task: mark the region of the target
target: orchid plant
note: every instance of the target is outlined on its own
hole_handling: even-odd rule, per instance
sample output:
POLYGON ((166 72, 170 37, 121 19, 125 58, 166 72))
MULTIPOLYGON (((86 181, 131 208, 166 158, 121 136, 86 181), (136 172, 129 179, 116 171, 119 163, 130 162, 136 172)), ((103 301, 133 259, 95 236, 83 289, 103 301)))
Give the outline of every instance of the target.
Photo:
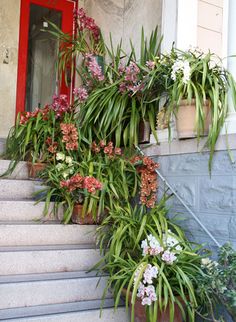
POLYGON ((135 167, 130 161, 122 152, 120 148, 114 146, 112 142, 105 143, 105 141, 93 142, 90 147, 88 144, 80 142, 76 149, 77 153, 69 149, 74 148, 74 144, 78 145, 77 141, 71 143, 71 136, 77 140, 78 133, 71 134, 75 128, 70 124, 61 124, 62 134, 62 140, 61 151, 56 153, 54 159, 40 175, 43 180, 44 184, 48 186, 47 193, 47 198, 45 206, 45 215, 49 209, 50 199, 54 200, 55 210, 60 206, 65 206, 65 213, 63 221, 66 223, 70 221, 74 205, 78 203, 83 205, 83 211, 82 215, 86 215, 86 213, 91 213, 94 218, 103 214, 105 210, 111 209, 118 203, 126 202, 135 197, 139 185, 140 179, 135 167))
POLYGON ((159 169, 159 164, 155 162, 150 158, 146 156, 136 155, 135 156, 131 158, 131 161, 134 165, 138 174, 140 175, 141 184, 140 185, 140 193, 139 191, 140 199, 140 205, 144 205, 148 208, 154 208, 157 201, 158 180, 156 170, 158 167, 159 169))
POLYGON ((197 308, 204 300, 205 293, 203 292, 199 298, 197 291, 197 277, 203 274, 201 266, 201 257, 198 252, 201 246, 197 245, 191 245, 186 238, 181 228, 175 223, 166 217, 168 211, 165 206, 166 195, 151 210, 147 212, 147 208, 127 205, 123 207, 118 206, 110 212, 98 229, 98 237, 104 257, 94 268, 99 269, 109 274, 109 279, 103 297, 111 286, 114 290, 115 302, 115 306, 117 306, 124 289, 126 289, 126 306, 131 305, 131 321, 134 322, 134 307, 136 302, 140 301, 146 311, 147 321, 157 321, 157 317, 168 310, 170 322, 174 322, 174 315, 177 309, 181 313, 183 320, 191 322, 195 321, 195 316, 197 308))
POLYGON ((105 79, 96 84, 97 86, 91 90, 88 99, 80 107, 80 111, 79 118, 81 122, 81 128, 83 135, 92 139, 98 140, 102 139, 106 140, 115 139, 117 146, 130 146, 137 145, 139 140, 139 126, 142 121, 149 121, 154 135, 156 136, 155 127, 155 120, 158 109, 158 103, 154 99, 151 92, 144 91, 145 84, 147 75, 153 67, 153 63, 150 57, 155 57, 159 55, 161 39, 159 39, 157 29, 151 34, 150 39, 146 40, 142 30, 140 60, 136 60, 136 54, 131 43, 131 51, 130 55, 126 55, 119 44, 115 50, 111 42, 111 49, 107 48, 111 63, 106 66, 105 75, 105 79))
MULTIPOLYGON (((91 165, 84 163, 79 163, 75 156, 68 154, 69 149, 65 155, 63 152, 57 152, 54 161, 52 162, 41 172, 40 177, 45 185, 47 186, 46 193, 46 199, 45 203, 44 214, 47 215, 50 207, 50 200, 54 200, 53 210, 55 214, 60 207, 64 207, 64 212, 63 223, 69 223, 73 210, 74 204, 85 204, 83 211, 83 216, 85 216, 87 212, 92 212, 95 218, 96 216, 96 207, 98 202, 103 202, 103 197, 99 198, 100 193, 103 189, 103 184, 92 175, 92 169, 91 165)), ((65 142, 66 146, 67 145, 72 143, 65 142)), ((44 201, 45 197, 43 197, 44 201)))
MULTIPOLYGON (((168 125, 170 130, 171 119, 176 116, 181 100, 186 99, 190 104, 193 98, 196 104, 196 129, 198 140, 204 132, 204 122, 206 116, 204 112, 204 103, 208 100, 211 112, 211 124, 207 140, 206 145, 210 150, 209 167, 210 170, 215 147, 218 137, 223 126, 228 113, 229 103, 228 97, 230 95, 236 107, 236 84, 230 72, 224 68, 221 59, 214 54, 210 52, 206 54, 198 50, 181 51, 177 49, 173 48, 170 54, 161 55, 160 59, 155 61, 154 67, 147 76, 147 81, 145 86, 145 90, 157 93, 157 89, 161 89, 161 96, 165 99, 164 107, 168 125)), ((161 99, 157 94, 157 100, 161 99)))
MULTIPOLYGON (((8 172, 4 174, 11 173, 19 161, 32 161, 32 163, 50 161, 54 156, 60 143, 57 139, 61 131, 61 124, 74 122, 75 109, 69 104, 66 94, 58 96, 54 95, 52 104, 47 105, 41 109, 37 109, 32 112, 25 112, 19 113, 15 124, 10 131, 7 139, 6 146, 5 158, 11 160, 11 163, 9 167, 8 172)), ((73 140, 76 140, 75 136, 73 140)), ((76 144, 73 148, 76 148, 76 144)))
MULTIPOLYGON (((73 35, 65 33, 57 26, 53 23, 49 22, 51 29, 47 30, 54 38, 59 39, 60 43, 59 53, 58 58, 58 65, 60 76, 66 69, 70 68, 73 75, 75 69, 80 75, 81 73, 77 67, 75 61, 79 56, 86 60, 83 62, 87 65, 88 71, 90 68, 89 64, 93 64, 92 69, 96 64, 96 69, 100 68, 99 64, 91 58, 88 59, 89 56, 93 57, 98 56, 103 57, 106 51, 105 49, 105 45, 101 31, 94 19, 88 16, 83 8, 79 8, 74 10, 73 19, 74 17, 74 25, 75 31, 73 35)), ((68 82, 66 74, 65 79, 66 83, 68 82)))
POLYGON ((80 51, 84 54, 89 53, 95 55, 102 55, 102 57, 105 53, 105 47, 101 31, 94 19, 88 16, 83 8, 79 8, 78 10, 74 10, 74 17, 75 27, 77 31, 77 36, 75 39, 76 44, 80 46, 80 51))

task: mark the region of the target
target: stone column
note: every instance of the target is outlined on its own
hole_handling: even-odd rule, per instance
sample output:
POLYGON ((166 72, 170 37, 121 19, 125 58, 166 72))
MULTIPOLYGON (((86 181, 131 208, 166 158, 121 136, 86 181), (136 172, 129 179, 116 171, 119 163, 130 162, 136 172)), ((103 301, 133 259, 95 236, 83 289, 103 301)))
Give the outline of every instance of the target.
MULTIPOLYGON (((235 40, 236 28, 236 1, 234 0, 228 0, 228 19, 227 44, 228 42, 227 49, 227 56, 236 55, 236 44, 235 40)), ((222 134, 226 133, 231 134, 236 133, 236 113, 235 108, 236 108, 233 104, 231 97, 229 100, 229 114, 226 120, 224 129, 222 130, 222 134)), ((236 57, 228 57, 227 63, 227 67, 228 69, 236 80, 236 57)))

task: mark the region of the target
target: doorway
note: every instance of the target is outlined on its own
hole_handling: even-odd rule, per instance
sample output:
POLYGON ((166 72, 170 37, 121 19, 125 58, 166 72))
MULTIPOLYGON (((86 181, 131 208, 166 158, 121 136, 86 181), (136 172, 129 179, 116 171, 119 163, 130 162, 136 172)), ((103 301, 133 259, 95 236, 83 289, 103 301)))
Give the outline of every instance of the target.
POLYGON ((70 85, 66 86, 64 81, 59 82, 56 65, 59 43, 50 33, 46 32, 50 27, 49 21, 53 23, 67 33, 73 34, 73 10, 75 6, 75 2, 71 0, 21 0, 21 11, 20 26, 19 49, 17 86, 16 105, 16 113, 24 111, 32 111, 36 108, 40 108, 51 103, 53 94, 65 94, 70 96, 71 90, 70 85))

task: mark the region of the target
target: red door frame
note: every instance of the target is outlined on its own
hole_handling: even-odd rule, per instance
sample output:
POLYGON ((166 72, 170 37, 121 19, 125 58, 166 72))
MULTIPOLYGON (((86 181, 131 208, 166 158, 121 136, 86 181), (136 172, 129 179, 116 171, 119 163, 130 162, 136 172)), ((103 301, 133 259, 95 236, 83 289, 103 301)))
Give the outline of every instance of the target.
MULTIPOLYGON (((34 4, 51 9, 54 9, 62 12, 62 30, 66 33, 73 33, 73 9, 78 5, 76 0, 21 0, 20 22, 19 37, 19 42, 18 65, 17 81, 16 104, 16 117, 19 112, 23 112, 25 109, 26 89, 27 73, 28 47, 29 17, 30 19, 30 4, 34 4)), ((71 90, 62 83, 61 89, 61 93, 69 95, 71 90)))

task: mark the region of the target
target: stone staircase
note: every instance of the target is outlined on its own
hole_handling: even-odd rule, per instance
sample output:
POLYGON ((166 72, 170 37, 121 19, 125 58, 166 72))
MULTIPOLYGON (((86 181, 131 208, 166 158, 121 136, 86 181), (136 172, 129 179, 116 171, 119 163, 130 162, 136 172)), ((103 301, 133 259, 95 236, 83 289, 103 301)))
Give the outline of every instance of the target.
MULTIPOLYGON (((100 308, 103 291, 106 281, 106 276, 97 276, 95 272, 86 273, 100 258, 99 252, 95 248, 95 242, 94 238, 95 226, 63 225, 49 217, 37 222, 36 219, 42 218, 43 202, 35 205, 32 198, 35 182, 28 179, 26 163, 20 162, 12 175, 5 179, 0 179, 0 321, 39 322, 77 322, 81 321, 92 322, 128 322, 129 318, 125 308, 121 306, 114 312, 112 295, 108 293, 104 303, 104 308, 100 318, 100 308)), ((7 168, 10 161, 0 160, 0 174, 7 168)))

